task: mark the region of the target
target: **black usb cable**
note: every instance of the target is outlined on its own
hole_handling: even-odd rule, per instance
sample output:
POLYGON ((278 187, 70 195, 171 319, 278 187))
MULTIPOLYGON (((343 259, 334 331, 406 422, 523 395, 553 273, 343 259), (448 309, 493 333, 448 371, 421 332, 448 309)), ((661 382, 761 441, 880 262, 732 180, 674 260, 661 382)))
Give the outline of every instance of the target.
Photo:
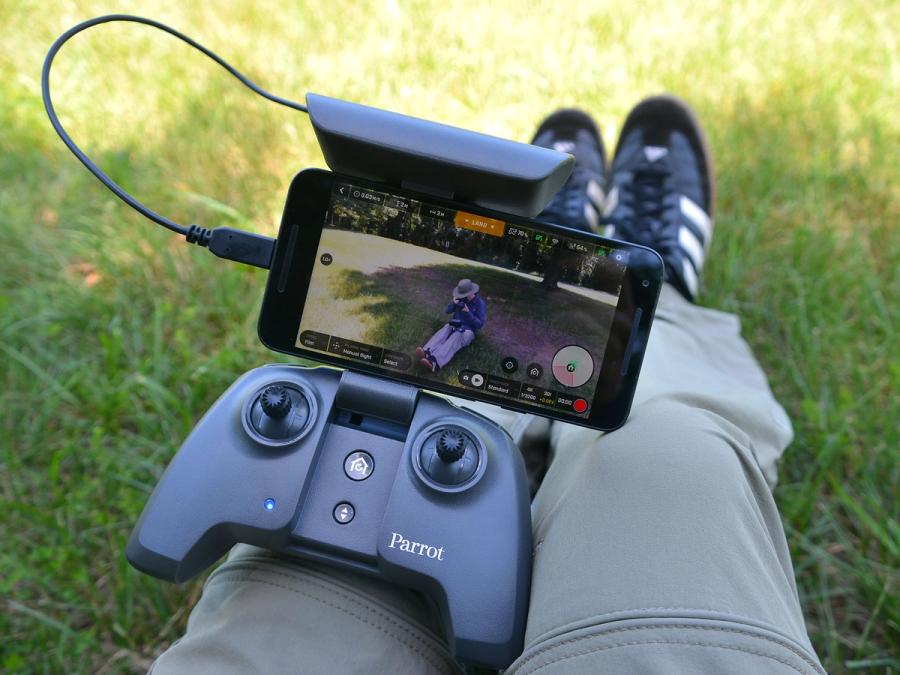
POLYGON ((195 225, 185 226, 157 213, 145 206, 116 183, 89 158, 74 142, 61 125, 51 100, 49 78, 52 62, 62 45, 76 34, 99 24, 122 21, 147 25, 168 33, 197 49, 220 65, 247 87, 259 95, 275 103, 303 112, 307 112, 307 106, 272 94, 262 89, 212 51, 171 27, 150 19, 130 15, 114 14, 97 17, 80 23, 63 33, 51 46, 43 64, 41 80, 43 103, 51 123, 59 136, 70 150, 95 177, 124 202, 152 221, 184 236, 188 243, 195 244, 208 248, 216 256, 266 269, 270 267, 275 240, 269 237, 228 227, 210 229, 195 225))

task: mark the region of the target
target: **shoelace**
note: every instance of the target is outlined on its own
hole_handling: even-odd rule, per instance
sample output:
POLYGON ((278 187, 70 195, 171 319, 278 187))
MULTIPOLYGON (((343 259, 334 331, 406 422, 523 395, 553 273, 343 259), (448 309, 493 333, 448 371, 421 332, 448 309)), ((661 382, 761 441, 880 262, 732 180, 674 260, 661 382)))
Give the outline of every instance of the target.
POLYGON ((634 170, 632 181, 620 186, 620 202, 632 212, 628 218, 610 218, 606 222, 614 226, 617 238, 649 247, 655 249, 666 260, 666 254, 677 246, 677 227, 666 226, 665 212, 670 206, 671 190, 667 188, 666 183, 672 172, 661 163, 642 165, 634 170))

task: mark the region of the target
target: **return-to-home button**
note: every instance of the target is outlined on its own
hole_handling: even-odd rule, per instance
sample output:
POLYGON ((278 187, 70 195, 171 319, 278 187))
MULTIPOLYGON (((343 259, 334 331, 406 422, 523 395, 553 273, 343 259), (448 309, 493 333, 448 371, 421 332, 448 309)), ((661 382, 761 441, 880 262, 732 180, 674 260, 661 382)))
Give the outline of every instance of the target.
POLYGON ((351 453, 345 458, 344 465, 344 470, 347 477, 355 481, 361 481, 367 479, 372 473, 374 469, 374 460, 370 454, 362 450, 358 450, 351 453))

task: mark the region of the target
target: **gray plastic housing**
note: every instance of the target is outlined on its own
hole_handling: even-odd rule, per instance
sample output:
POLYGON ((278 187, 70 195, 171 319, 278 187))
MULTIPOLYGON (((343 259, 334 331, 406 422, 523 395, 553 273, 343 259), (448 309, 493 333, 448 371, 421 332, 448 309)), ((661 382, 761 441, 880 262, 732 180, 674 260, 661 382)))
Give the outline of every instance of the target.
POLYGON ((574 168, 574 157, 568 154, 325 96, 309 93, 306 98, 309 116, 327 164, 333 171, 526 217, 535 217, 560 189, 574 168))
POLYGON ((239 541, 339 566, 424 592, 436 605, 451 651, 463 662, 495 668, 505 668, 522 651, 530 585, 532 540, 529 500, 523 458, 507 433, 489 420, 413 387, 328 368, 273 365, 257 368, 240 377, 202 418, 168 466, 133 531, 125 554, 135 568, 168 581, 183 582, 206 570, 239 541), (480 478, 463 491, 447 493, 428 485, 415 473, 413 456, 436 425, 460 426, 479 441, 484 469, 480 478), (248 400, 272 382, 290 383, 314 398, 315 417, 301 439, 290 445, 269 445, 249 437, 241 420, 248 400), (366 480, 351 480, 345 472, 345 459, 357 450, 364 450, 374 461, 374 470, 366 480), (356 515, 344 525, 335 519, 336 506, 351 503, 356 515))

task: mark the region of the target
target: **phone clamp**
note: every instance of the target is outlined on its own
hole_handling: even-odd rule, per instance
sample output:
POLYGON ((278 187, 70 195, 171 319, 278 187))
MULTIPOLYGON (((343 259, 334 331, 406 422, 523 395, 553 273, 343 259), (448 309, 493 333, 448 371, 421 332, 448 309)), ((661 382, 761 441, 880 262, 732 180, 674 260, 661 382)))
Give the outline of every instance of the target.
POLYGON ((560 189, 574 168, 574 156, 554 150, 513 141, 308 92, 306 99, 308 113, 327 164, 336 172, 526 217, 535 217, 560 189))

